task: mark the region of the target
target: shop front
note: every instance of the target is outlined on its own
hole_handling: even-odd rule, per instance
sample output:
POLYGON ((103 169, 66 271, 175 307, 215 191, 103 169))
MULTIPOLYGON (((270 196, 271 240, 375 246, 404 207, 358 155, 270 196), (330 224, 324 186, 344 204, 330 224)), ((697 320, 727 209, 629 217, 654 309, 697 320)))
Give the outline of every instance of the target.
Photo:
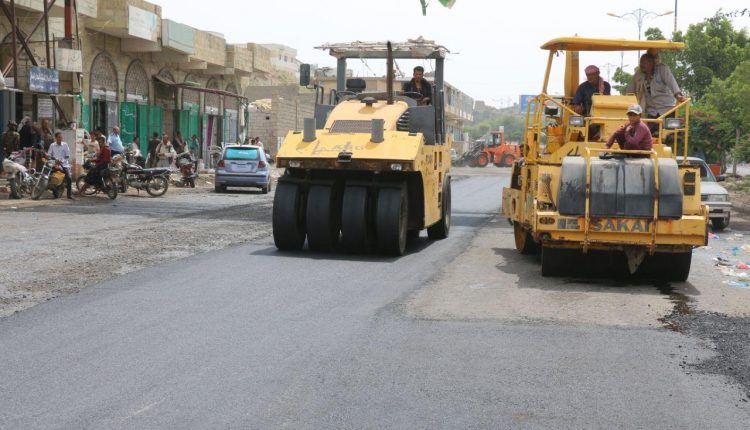
POLYGON ((113 126, 119 126, 120 108, 118 103, 119 85, 116 68, 113 62, 107 53, 102 52, 96 57, 92 63, 90 76, 91 98, 91 116, 90 129, 95 130, 100 129, 103 133, 108 134, 113 126))

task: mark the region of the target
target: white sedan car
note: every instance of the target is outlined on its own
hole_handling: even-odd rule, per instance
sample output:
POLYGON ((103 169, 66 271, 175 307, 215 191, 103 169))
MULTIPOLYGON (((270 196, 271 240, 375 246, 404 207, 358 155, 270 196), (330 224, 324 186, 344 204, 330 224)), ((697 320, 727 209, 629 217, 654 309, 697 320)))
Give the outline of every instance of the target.
MULTIPOLYGON (((724 176, 715 177, 704 160, 694 157, 687 157, 690 164, 700 167, 701 175, 701 202, 709 207, 709 216, 714 230, 722 230, 729 226, 731 214, 732 205, 729 198, 729 193, 723 186, 718 183, 724 180, 724 176)), ((682 161, 682 157, 677 157, 678 162, 682 161)))

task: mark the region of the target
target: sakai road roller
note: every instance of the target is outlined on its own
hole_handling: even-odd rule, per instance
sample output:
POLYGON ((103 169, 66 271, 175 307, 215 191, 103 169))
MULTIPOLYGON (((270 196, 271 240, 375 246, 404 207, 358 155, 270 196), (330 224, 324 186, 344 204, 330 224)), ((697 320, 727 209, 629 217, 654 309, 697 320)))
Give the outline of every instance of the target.
POLYGON ((588 51, 680 50, 684 44, 666 41, 640 41, 610 40, 567 37, 549 41, 541 47, 550 52, 542 91, 527 110, 523 157, 514 163, 509 187, 503 189, 502 212, 513 225, 516 249, 522 253, 541 252, 542 276, 555 276, 569 273, 569 268, 597 259, 583 254, 606 255, 607 270, 635 273, 642 272, 662 276, 674 281, 686 281, 690 271, 692 248, 706 244, 708 229, 708 208, 701 204, 700 172, 697 167, 676 160, 676 154, 688 156, 690 100, 686 100, 655 119, 641 118, 654 129, 653 148, 648 151, 630 151, 605 147, 606 139, 627 121, 627 107, 638 102, 634 94, 593 96, 590 116, 581 116, 572 109, 571 102, 579 82, 579 56, 588 51), (553 62, 559 52, 565 55, 564 96, 548 95, 553 62))
MULTIPOLYGON (((330 44, 317 48, 328 50, 338 61, 337 88, 329 92, 329 103, 324 104, 325 89, 316 88, 315 118, 305 118, 303 130, 288 133, 277 155, 278 166, 286 169, 278 182, 273 208, 273 236, 276 247, 281 250, 297 250, 303 248, 306 241, 310 250, 316 252, 340 251, 350 253, 376 252, 387 255, 403 255, 408 239, 426 228, 429 239, 445 239, 449 234, 451 214, 450 150, 452 139, 446 135, 443 83, 444 60, 449 50, 422 38, 401 43, 365 42, 330 44), (422 94, 394 91, 394 59, 434 59, 435 73, 432 103, 421 100, 422 94), (362 79, 346 79, 346 61, 350 59, 387 59, 387 88, 385 92, 368 92, 362 79)), ((302 66, 300 84, 309 85, 309 68, 302 66)))

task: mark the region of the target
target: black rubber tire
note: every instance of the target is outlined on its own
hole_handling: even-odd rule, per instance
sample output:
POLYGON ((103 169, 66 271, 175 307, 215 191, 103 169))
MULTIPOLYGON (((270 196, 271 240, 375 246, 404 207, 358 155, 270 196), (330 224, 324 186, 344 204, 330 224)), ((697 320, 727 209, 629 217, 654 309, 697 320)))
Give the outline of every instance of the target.
POLYGON ((557 248, 553 248, 546 246, 541 246, 541 271, 543 277, 553 277, 562 275, 566 273, 567 261, 568 255, 573 251, 557 248))
POLYGON ((407 242, 408 218, 408 195, 404 186, 396 188, 383 188, 379 190, 375 218, 378 249, 382 254, 400 256, 404 254, 407 242))
POLYGON ((47 188, 48 184, 48 180, 44 179, 40 179, 32 191, 32 200, 39 200, 43 195, 47 188))
POLYGON ((279 183, 274 198, 272 221, 272 227, 275 246, 280 250, 287 251, 292 251, 301 249, 304 244, 306 235, 305 216, 305 201, 304 196, 297 184, 289 183, 279 183))
POLYGON ((110 200, 114 200, 116 199, 118 194, 118 190, 111 178, 103 178, 103 182, 105 190, 107 195, 110 200))
POLYGON ((686 251, 688 252, 674 253, 661 253, 657 254, 660 258, 656 261, 660 262, 659 266, 664 270, 667 280, 674 282, 685 282, 688 278, 690 271, 692 256, 692 251, 686 251))
POLYGON ((441 209, 441 220, 427 229, 428 237, 431 240, 441 240, 446 238, 449 236, 451 220, 451 186, 450 177, 448 177, 444 185, 443 192, 443 203, 441 209))
POLYGON ((307 195, 306 216, 306 225, 308 245, 311 251, 320 252, 330 252, 334 250, 339 240, 341 224, 341 195, 340 191, 336 185, 329 186, 325 185, 314 185, 310 187, 307 195))
POLYGON ((157 176, 149 178, 146 182, 146 191, 150 196, 155 197, 159 197, 165 194, 169 187, 169 181, 163 177, 157 176))
POLYGON ((226 192, 226 187, 225 185, 215 184, 215 192, 218 193, 226 192))
POLYGON ((411 241, 419 238, 421 230, 417 229, 409 229, 407 232, 407 240, 411 241))
POLYGON ((514 155, 510 154, 507 154, 502 157, 502 164, 505 166, 512 166, 515 161, 516 157, 514 155))
POLYGON ((345 251, 349 253, 366 253, 371 251, 375 242, 374 231, 374 226, 370 201, 367 188, 356 186, 348 186, 344 188, 342 203, 342 216, 341 220, 342 242, 345 251))
POLYGON ((534 241, 533 237, 529 231, 523 228, 521 224, 517 222, 513 222, 514 231, 514 235, 515 245, 518 252, 525 255, 534 254, 539 253, 539 244, 534 241))
MULTIPOLYGON (((83 195, 87 196, 91 196, 95 195, 100 191, 98 191, 96 186, 90 185, 86 190, 86 191, 83 195)), ((76 182, 76 187, 79 192, 83 187, 85 183, 85 180, 86 176, 84 175, 80 175, 76 182)))
POLYGON ((483 154, 478 155, 476 159, 476 163, 477 167, 482 168, 486 167, 489 163, 489 159, 487 155, 483 153, 483 154))
POLYGON ((727 219, 721 218, 713 218, 715 219, 711 219, 711 221, 712 227, 714 231, 719 231, 723 230, 729 226, 729 222, 730 220, 728 217, 727 219))

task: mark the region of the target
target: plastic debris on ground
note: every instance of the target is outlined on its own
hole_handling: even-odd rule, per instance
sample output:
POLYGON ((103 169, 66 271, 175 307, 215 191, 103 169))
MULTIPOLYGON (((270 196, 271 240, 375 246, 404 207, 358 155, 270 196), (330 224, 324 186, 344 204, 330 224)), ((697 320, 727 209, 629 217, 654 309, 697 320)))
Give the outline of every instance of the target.
POLYGON ((710 232, 708 234, 709 239, 713 239, 720 240, 720 238, 717 234, 710 232))
POLYGON ((749 282, 741 281, 727 280, 729 281, 723 281, 723 284, 733 287, 740 288, 750 288, 750 284, 749 282))
POLYGON ((750 266, 744 263, 741 263, 737 264, 736 268, 742 270, 746 270, 750 269, 750 266))
POLYGON ((734 264, 729 260, 723 257, 719 256, 718 256, 713 259, 717 266, 733 266, 734 264))

